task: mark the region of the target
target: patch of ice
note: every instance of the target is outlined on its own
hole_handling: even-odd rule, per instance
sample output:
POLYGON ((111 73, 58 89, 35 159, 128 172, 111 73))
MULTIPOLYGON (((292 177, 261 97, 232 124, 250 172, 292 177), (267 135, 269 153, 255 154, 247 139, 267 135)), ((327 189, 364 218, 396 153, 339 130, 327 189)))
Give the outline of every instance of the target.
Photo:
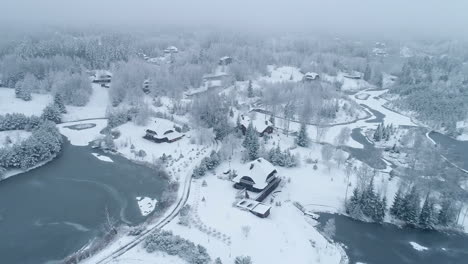
POLYGON ((420 251, 425 251, 429 249, 429 248, 423 246, 415 242, 409 242, 409 243, 415 250, 420 251))
POLYGON ((109 162, 113 162, 113 161, 110 157, 106 156, 96 153, 90 153, 98 159, 102 161, 109 162))
POLYGON ((154 211, 157 201, 158 200, 147 197, 138 197, 140 196, 136 197, 136 198, 140 211, 143 216, 147 216, 148 215, 152 212, 154 211))

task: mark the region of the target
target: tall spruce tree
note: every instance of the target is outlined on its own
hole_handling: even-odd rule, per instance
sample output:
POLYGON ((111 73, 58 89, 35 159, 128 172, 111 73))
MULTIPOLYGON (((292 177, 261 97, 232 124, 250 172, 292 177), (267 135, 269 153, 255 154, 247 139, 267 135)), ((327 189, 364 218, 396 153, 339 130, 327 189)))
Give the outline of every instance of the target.
POLYGON ((369 81, 371 79, 372 73, 371 69, 369 64, 367 64, 365 69, 363 78, 365 81, 369 81))
POLYGON ((419 217, 419 226, 424 229, 433 229, 435 224, 434 219, 434 203, 431 198, 427 195, 421 211, 421 213, 419 217))
POLYGON ((418 224, 418 220, 420 212, 420 199, 418 191, 416 187, 417 186, 413 186, 408 194, 406 194, 403 200, 402 207, 402 220, 406 222, 409 225, 415 226, 418 224))
POLYGON ((248 95, 247 93, 248 98, 253 98, 254 96, 254 94, 252 82, 250 79, 248 83, 247 91, 248 95))
POLYGON ((301 126, 298 134, 296 140, 296 144, 299 146, 304 147, 308 147, 310 143, 310 140, 308 136, 306 124, 305 123, 301 123, 301 126))
POLYGON ((390 209, 390 214, 395 217, 399 219, 401 219, 403 208, 402 210, 403 200, 402 188, 399 188, 396 194, 395 195, 393 203, 390 209))
POLYGON ((62 95, 60 93, 56 93, 54 97, 54 104, 57 108, 63 114, 67 113, 67 111, 63 101, 62 95))
POLYGON ((243 143, 244 148, 247 150, 247 153, 249 160, 253 160, 258 158, 259 156, 259 148, 260 146, 258 133, 257 132, 253 126, 252 121, 248 126, 243 143))
POLYGON ((452 223, 454 222, 454 216, 452 206, 452 202, 450 198, 444 197, 442 201, 440 210, 437 219, 438 217, 438 224, 444 226, 448 226, 452 223))

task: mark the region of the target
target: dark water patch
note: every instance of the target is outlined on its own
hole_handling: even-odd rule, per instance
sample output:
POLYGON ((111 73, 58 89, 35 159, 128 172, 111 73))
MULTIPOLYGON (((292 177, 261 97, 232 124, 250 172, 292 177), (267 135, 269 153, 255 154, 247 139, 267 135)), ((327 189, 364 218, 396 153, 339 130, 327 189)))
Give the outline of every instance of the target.
POLYGON ((463 141, 457 140, 446 135, 436 132, 430 132, 429 137, 436 142, 437 145, 440 146, 445 156, 452 162, 463 169, 468 170, 468 141, 463 141))
POLYGON ((335 241, 342 243, 346 246, 345 250, 350 259, 350 263, 360 262, 370 264, 420 263, 431 264, 460 264, 467 263, 468 255, 468 235, 451 233, 453 234, 431 231, 426 231, 410 228, 400 228, 394 225, 386 224, 367 223, 355 220, 342 215, 328 214, 320 214, 319 224, 322 228, 329 219, 335 219, 336 231, 334 237, 335 241), (417 251, 409 242, 414 242, 422 246, 427 248, 427 250, 417 251))
POLYGON ((382 150, 375 148, 373 144, 367 140, 367 139, 362 133, 361 128, 356 128, 352 130, 351 137, 354 140, 363 145, 363 148, 344 147, 344 150, 348 151, 352 157, 360 161, 365 163, 371 167, 375 169, 385 169, 387 165, 381 158, 381 152, 382 150))
POLYGON ((159 200, 161 194, 167 183, 157 172, 147 167, 133 163, 119 156, 104 154, 112 159, 113 163, 101 161, 92 155, 89 147, 72 146, 66 141, 59 156, 54 160, 41 167, 5 180, 0 183, 0 263, 44 263, 50 260, 62 259, 77 250, 101 233, 107 210, 111 216, 120 222, 134 225, 142 222, 147 218, 141 215, 135 197, 144 196, 159 200))

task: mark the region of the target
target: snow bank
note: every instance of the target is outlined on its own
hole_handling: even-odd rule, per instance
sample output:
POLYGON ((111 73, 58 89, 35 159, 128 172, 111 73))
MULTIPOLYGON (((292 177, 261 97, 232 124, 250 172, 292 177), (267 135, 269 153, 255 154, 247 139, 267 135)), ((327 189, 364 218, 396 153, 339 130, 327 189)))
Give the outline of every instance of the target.
POLYGON ((41 115, 42 111, 52 100, 52 96, 49 94, 32 94, 32 101, 25 101, 21 99, 15 97, 15 93, 14 89, 8 88, 0 88, 0 115, 8 113, 20 113, 24 114, 28 116, 34 115, 38 116, 41 115))
POLYGON ((147 197, 136 197, 137 202, 141 213, 143 216, 146 216, 153 212, 157 203, 157 201, 158 200, 147 197))
POLYGON ((100 131, 107 126, 107 120, 103 119, 95 119, 97 120, 80 121, 74 122, 64 123, 57 125, 61 134, 62 134, 68 138, 72 145, 81 146, 87 146, 89 142, 90 142, 100 136, 100 131), (71 129, 66 126, 81 124, 85 124, 87 123, 93 123, 97 126, 87 129, 81 130, 71 129))
POLYGON ((429 249, 429 248, 423 246, 415 242, 409 242, 409 243, 415 250, 420 251, 425 251, 429 249))
POLYGON ((98 159, 102 161, 109 162, 113 162, 113 161, 110 157, 106 156, 96 153, 90 153, 98 159))

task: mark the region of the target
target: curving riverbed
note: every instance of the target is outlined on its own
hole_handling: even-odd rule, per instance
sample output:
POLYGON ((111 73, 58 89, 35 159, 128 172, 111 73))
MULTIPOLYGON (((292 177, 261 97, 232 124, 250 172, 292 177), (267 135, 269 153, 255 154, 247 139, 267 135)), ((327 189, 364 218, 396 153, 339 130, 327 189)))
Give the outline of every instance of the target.
POLYGON ((46 263, 61 259, 76 251, 100 234, 107 210, 112 217, 123 223, 134 225, 142 222, 148 217, 142 215, 138 206, 136 197, 147 197, 158 200, 167 182, 155 171, 147 167, 136 164, 119 156, 106 155, 115 162, 104 161, 92 155, 91 149, 87 147, 72 146, 65 140, 62 152, 56 159, 43 166, 0 182, 0 253, 1 263, 46 263))

